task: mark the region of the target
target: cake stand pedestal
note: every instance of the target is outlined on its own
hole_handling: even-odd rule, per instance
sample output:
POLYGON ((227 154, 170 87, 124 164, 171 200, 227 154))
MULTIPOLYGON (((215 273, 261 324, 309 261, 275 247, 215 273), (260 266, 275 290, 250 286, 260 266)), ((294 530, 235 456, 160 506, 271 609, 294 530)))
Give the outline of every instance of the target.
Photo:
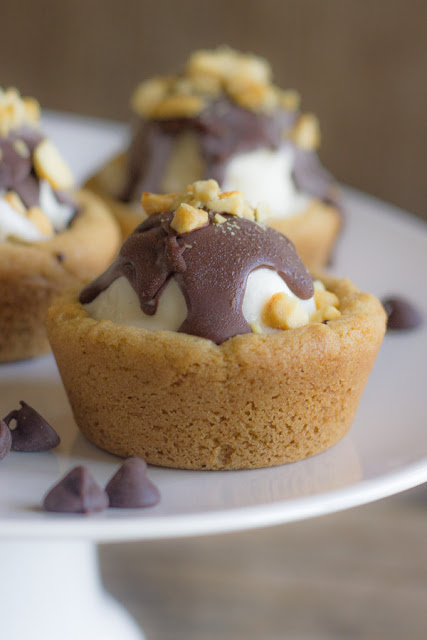
POLYGON ((52 540, 34 542, 5 540, 0 543, 0 562, 2 577, 0 584, 0 601, 3 614, 1 637, 10 640, 34 640, 38 638, 45 640, 142 640, 146 637, 122 607, 104 592, 99 576, 96 544, 90 541, 52 540))

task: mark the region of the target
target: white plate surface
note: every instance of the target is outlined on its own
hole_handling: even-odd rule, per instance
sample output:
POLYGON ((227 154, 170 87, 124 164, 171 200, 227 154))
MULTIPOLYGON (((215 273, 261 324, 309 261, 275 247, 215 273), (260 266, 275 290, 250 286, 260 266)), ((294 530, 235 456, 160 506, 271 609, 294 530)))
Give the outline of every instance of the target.
MULTIPOLYGON (((21 398, 32 405, 56 427, 62 438, 61 446, 54 452, 37 454, 11 453, 0 464, 0 537, 27 538, 56 537, 107 540, 170 537, 244 529, 281 523, 327 513, 362 504, 406 489, 427 481, 427 412, 425 398, 427 375, 427 324, 413 332, 387 335, 363 396, 355 421, 348 435, 331 450, 304 461, 271 469, 231 472, 195 472, 150 468, 149 475, 160 488, 163 500, 157 507, 141 511, 113 510, 90 516, 45 514, 40 507, 43 494, 68 470, 78 464, 87 465, 100 483, 105 483, 118 467, 120 460, 97 449, 78 434, 52 356, 0 367, 0 416, 19 406, 21 398)), ((381 297, 388 294, 403 294, 416 303, 427 319, 427 300, 424 278, 427 271, 427 225, 407 214, 366 196, 347 190, 347 222, 337 250, 333 273, 351 277, 360 287, 381 297)), ((107 157, 120 149, 128 134, 123 125, 56 114, 46 114, 45 129, 56 141, 81 181, 107 157)))

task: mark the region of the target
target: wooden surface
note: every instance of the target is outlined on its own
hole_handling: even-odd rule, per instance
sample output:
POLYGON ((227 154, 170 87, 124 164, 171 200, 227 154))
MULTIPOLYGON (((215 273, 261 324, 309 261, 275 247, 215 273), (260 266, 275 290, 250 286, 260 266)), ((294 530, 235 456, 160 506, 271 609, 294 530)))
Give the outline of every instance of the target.
POLYGON ((104 545, 100 549, 102 573, 107 589, 122 602, 144 629, 148 640, 422 640, 427 637, 427 488, 421 488, 374 504, 311 520, 250 532, 190 539, 104 545))
POLYGON ((192 50, 224 43, 265 56, 271 61, 278 85, 300 89, 303 99, 303 109, 318 114, 323 132, 322 159, 341 181, 427 217, 427 189, 425 175, 427 148, 427 3, 423 0, 258 0, 183 0, 179 2, 139 0, 79 0, 55 3, 50 0, 1 0, 0 84, 18 86, 24 93, 36 95, 45 107, 126 120, 130 93, 140 80, 151 75, 178 70, 192 50))

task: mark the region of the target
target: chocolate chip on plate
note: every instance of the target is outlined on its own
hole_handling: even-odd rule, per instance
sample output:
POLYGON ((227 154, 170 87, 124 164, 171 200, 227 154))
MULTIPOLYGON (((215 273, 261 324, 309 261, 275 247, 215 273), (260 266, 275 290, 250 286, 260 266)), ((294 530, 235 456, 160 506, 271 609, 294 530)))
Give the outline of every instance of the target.
POLYGON ((160 494, 158 488, 146 477, 147 466, 145 462, 142 458, 133 457, 126 460, 108 483, 105 490, 109 497, 111 507, 120 508, 144 508, 156 505, 160 500, 160 494))
POLYGON ((4 458, 9 452, 11 448, 12 444, 12 435, 10 430, 8 426, 4 421, 0 420, 0 460, 4 458))
POLYGON ((414 305, 404 298, 397 296, 393 296, 382 299, 382 303, 388 317, 387 324, 387 330, 406 330, 413 329, 419 326, 423 323, 423 318, 421 313, 414 305))
POLYGON ((100 488, 87 468, 83 466, 77 466, 62 478, 46 495, 43 502, 43 506, 46 511, 64 513, 80 513, 84 514, 101 511, 107 508, 109 503, 108 497, 105 491, 100 488))
POLYGON ((41 415, 26 403, 20 400, 21 409, 11 411, 3 420, 9 426, 12 420, 16 420, 16 427, 11 431, 12 439, 12 450, 18 451, 35 452, 46 451, 56 447, 60 444, 60 438, 56 432, 41 415))

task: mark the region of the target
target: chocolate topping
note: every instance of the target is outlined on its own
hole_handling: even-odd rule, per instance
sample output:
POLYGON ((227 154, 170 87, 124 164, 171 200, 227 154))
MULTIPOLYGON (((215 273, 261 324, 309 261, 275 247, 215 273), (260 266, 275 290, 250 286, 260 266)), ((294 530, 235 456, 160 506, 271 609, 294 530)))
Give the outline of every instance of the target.
POLYGON ((227 162, 233 155, 263 147, 278 149, 283 142, 283 132, 289 130, 296 120, 296 112, 278 109, 273 114, 258 113, 241 107, 228 98, 224 97, 211 102, 203 112, 193 117, 164 120, 145 120, 137 118, 134 137, 128 153, 128 170, 127 181, 120 197, 123 201, 137 200, 144 191, 160 191, 160 186, 171 152, 174 139, 178 134, 191 131, 197 136, 200 152, 205 164, 205 173, 203 177, 216 179, 221 185, 227 162))
POLYGON ((37 411, 24 402, 20 400, 21 409, 12 411, 4 418, 4 422, 9 426, 12 420, 16 420, 16 426, 12 431, 12 449, 16 451, 37 452, 46 451, 56 447, 60 444, 60 438, 56 432, 37 411))
POLYGON ((9 428, 4 421, 0 420, 0 460, 4 458, 8 454, 11 449, 12 443, 12 436, 9 428))
POLYGON ((408 301, 401 297, 386 297, 382 302, 388 318, 387 323, 387 330, 407 330, 415 328, 419 326, 423 323, 423 318, 421 312, 408 301))
POLYGON ((226 222, 220 225, 213 223, 213 214, 209 213, 211 224, 183 236, 177 236, 170 225, 174 212, 150 215, 126 240, 116 260, 105 273, 87 286, 80 294, 80 302, 84 304, 92 301, 116 279, 125 275, 138 296, 142 312, 152 316, 156 311, 159 298, 169 279, 173 277, 179 286, 187 303, 188 315, 178 331, 210 339, 218 344, 236 335, 252 332, 242 313, 242 304, 248 275, 257 268, 264 267, 277 271, 295 295, 302 299, 309 299, 313 294, 312 279, 299 258, 292 243, 284 236, 272 229, 263 227, 247 219, 225 214, 226 222))
POLYGON ((341 204, 339 199, 337 186, 333 177, 321 164, 316 151, 302 149, 297 146, 295 148, 295 163, 292 176, 297 189, 334 206, 340 208, 341 204))
MULTIPOLYGON (((297 120, 297 112, 278 109, 271 114, 256 112, 243 108, 227 98, 223 97, 214 101, 200 114, 192 117, 163 120, 145 120, 137 118, 134 126, 135 132, 128 152, 126 184, 119 198, 125 202, 138 200, 144 191, 159 192, 176 136, 185 132, 192 132, 196 135, 201 155, 204 162, 204 176, 194 176, 194 178, 214 178, 221 185, 224 179, 227 163, 234 155, 264 147, 277 149, 284 144, 294 144, 290 141, 284 142, 284 134, 290 130, 297 120)), ((323 168, 315 151, 302 149, 294 145, 295 151, 295 165, 292 177, 298 189, 312 196, 339 206, 339 201, 336 191, 336 184, 331 174, 323 168)))
POLYGON ((110 506, 117 508, 144 508, 156 505, 160 500, 160 494, 157 488, 146 476, 147 466, 143 459, 134 457, 125 461, 107 485, 105 490, 109 497, 110 506))
MULTIPOLYGON (((39 130, 26 127, 17 130, 11 131, 7 137, 0 136, 0 191, 13 191, 17 193, 27 208, 40 206, 39 181, 34 171, 32 153, 38 144, 45 138, 39 130), (28 148, 28 156, 19 153, 19 146, 22 142, 28 148)), ((68 204, 74 207, 76 214, 78 210, 78 205, 72 197, 59 191, 54 191, 58 202, 68 204)))
POLYGON ((89 471, 84 466, 78 466, 73 469, 54 486, 46 495, 43 502, 44 510, 52 512, 77 513, 88 513, 101 511, 108 507, 108 496, 98 485, 89 471))

